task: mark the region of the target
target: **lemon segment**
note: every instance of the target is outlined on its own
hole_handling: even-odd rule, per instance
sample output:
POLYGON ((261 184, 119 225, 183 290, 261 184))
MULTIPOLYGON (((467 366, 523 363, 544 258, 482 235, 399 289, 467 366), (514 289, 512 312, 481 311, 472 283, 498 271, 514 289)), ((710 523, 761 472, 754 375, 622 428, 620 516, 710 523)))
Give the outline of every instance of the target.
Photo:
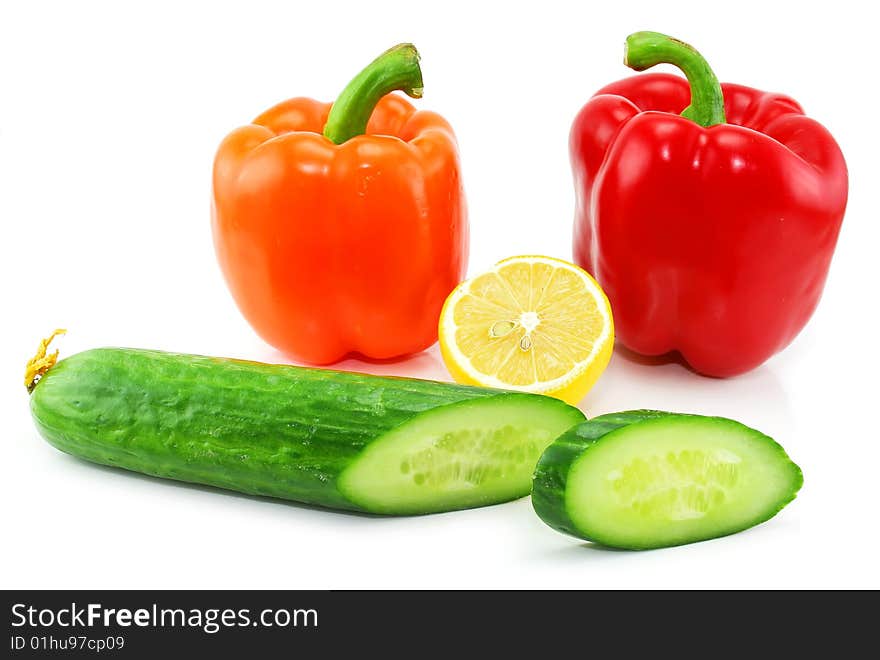
POLYGON ((439 337, 442 356, 450 373, 457 382, 553 395, 572 404, 578 403, 592 387, 610 360, 614 340, 613 321, 609 302, 598 284, 588 273, 567 261, 541 256, 518 256, 499 262, 492 270, 462 283, 448 297, 440 316, 439 337))

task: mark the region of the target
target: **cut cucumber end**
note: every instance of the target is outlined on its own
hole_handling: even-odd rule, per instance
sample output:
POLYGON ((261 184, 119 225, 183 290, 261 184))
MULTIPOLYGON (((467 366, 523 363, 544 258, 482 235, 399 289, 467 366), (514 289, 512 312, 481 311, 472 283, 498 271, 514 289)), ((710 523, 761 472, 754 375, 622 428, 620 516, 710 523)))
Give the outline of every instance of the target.
POLYGON ((549 397, 513 393, 451 404, 430 410, 403 424, 371 444, 355 462, 340 475, 338 485, 341 492, 356 505, 370 512, 385 514, 420 514, 469 508, 504 502, 529 494, 533 471, 542 451, 561 433, 585 418, 579 410, 549 397))
POLYGON ((691 415, 627 413, 615 416, 600 417, 579 426, 563 435, 564 451, 547 451, 538 464, 534 498, 536 511, 548 524, 568 533, 614 547, 644 549, 678 545, 719 537, 741 531, 770 519, 795 497, 803 481, 801 471, 775 441, 760 432, 729 419, 691 415), (556 475, 556 481, 546 479, 548 472, 556 475), (630 415, 633 421, 618 422, 630 415))

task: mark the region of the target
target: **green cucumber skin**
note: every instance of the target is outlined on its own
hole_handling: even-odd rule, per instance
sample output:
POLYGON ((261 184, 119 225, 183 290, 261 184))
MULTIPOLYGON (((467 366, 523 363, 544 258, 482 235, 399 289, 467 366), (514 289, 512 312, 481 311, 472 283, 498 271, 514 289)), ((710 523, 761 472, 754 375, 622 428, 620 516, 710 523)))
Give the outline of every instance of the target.
MULTIPOLYGON (((581 529, 572 521, 565 504, 568 475, 576 460, 596 446, 603 437, 622 427, 659 418, 672 417, 694 417, 694 415, 653 410, 634 410, 598 416, 571 428, 549 445, 542 455, 536 467, 531 498, 535 512, 550 527, 574 537, 612 547, 633 550, 642 550, 665 546, 656 546, 649 543, 625 545, 602 538, 602 534, 581 529)), ((753 526, 769 520, 794 499, 803 482, 801 470, 792 463, 793 468, 797 470, 798 479, 789 499, 781 503, 764 517, 753 522, 753 526)), ((790 462, 783 448, 769 437, 764 437, 775 445, 783 457, 790 462)), ((714 419, 728 423, 739 423, 719 417, 714 419)))
POLYGON ((255 495, 269 496, 334 508, 365 511, 337 489, 337 478, 371 442, 426 410, 489 397, 528 397, 532 395, 413 379, 394 378, 136 349, 105 348, 86 351, 61 360, 42 377, 33 392, 30 403, 33 418, 42 436, 57 449, 87 460, 165 478, 215 486, 255 495))

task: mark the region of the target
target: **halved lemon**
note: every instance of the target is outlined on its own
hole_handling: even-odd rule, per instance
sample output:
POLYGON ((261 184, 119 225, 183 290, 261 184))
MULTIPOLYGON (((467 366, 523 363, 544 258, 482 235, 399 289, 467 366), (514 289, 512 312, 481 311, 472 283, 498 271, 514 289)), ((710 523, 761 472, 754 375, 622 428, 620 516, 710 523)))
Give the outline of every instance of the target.
POLYGON ((577 404, 592 387, 609 362, 614 342, 613 320, 608 299, 598 284, 587 272, 566 261, 543 256, 519 256, 500 261, 492 270, 462 283, 448 297, 441 313, 439 324, 440 349, 447 367, 455 382, 547 394, 577 404))

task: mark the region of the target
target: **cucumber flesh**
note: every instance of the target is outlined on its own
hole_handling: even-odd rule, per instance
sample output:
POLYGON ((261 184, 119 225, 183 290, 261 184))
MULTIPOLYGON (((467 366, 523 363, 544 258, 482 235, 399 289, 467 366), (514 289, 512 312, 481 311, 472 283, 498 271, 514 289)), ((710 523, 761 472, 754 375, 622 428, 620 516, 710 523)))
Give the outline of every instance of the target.
POLYGON ((530 492, 533 469, 544 448, 555 438, 554 429, 564 428, 571 418, 557 422, 548 418, 546 402, 539 398, 522 399, 513 395, 447 405, 419 415, 370 445, 359 458, 340 476, 339 489, 353 502, 373 512, 399 514, 476 507, 521 497, 530 492))
POLYGON ((643 549, 678 545, 733 534, 770 519, 795 497, 803 482, 802 473, 775 441, 758 431, 729 419, 647 411, 636 411, 594 418, 566 432, 547 449, 537 465, 532 501, 539 516, 551 526, 578 537, 621 548, 643 549))

